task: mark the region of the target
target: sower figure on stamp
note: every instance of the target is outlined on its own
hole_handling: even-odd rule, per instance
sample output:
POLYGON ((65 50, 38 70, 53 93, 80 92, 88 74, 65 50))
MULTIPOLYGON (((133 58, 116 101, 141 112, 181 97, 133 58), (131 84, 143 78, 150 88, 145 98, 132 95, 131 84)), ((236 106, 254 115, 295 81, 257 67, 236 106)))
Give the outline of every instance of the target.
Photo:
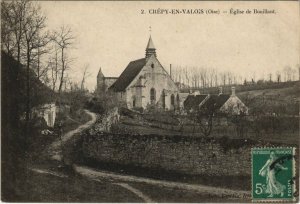
POLYGON ((275 195, 281 194, 279 195, 282 197, 283 197, 286 186, 277 181, 275 176, 277 171, 280 170, 286 170, 289 168, 285 167, 284 167, 278 163, 274 164, 276 165, 272 165, 276 160, 277 158, 273 150, 272 152, 271 150, 270 157, 262 168, 260 169, 259 174, 260 175, 264 177, 266 176, 266 184, 267 186, 265 192, 266 193, 271 194, 267 197, 272 197, 275 195), (275 167, 271 168, 271 165, 275 167))

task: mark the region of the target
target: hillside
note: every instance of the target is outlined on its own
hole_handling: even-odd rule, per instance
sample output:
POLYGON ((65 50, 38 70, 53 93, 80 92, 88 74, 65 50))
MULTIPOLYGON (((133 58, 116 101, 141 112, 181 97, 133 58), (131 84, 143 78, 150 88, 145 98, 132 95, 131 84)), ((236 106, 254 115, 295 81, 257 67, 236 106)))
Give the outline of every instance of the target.
MULTIPOLYGON (((2 105, 2 110, 7 111, 7 114, 11 115, 17 107, 19 109, 21 113, 25 111, 25 107, 27 88, 27 76, 26 69, 24 65, 20 64, 13 58, 2 51, 1 54, 1 87, 2 99, 1 97, 2 105)), ((30 90, 31 106, 33 107, 42 104, 52 102, 55 98, 55 93, 38 79, 35 74, 31 69, 29 74, 30 86, 30 90)))
POLYGON ((249 107, 251 112, 255 111, 267 114, 269 113, 283 115, 295 116, 299 116, 300 89, 300 82, 297 82, 292 86, 284 88, 268 89, 260 90, 256 90, 241 92, 237 93, 240 99, 249 107))
MULTIPOLYGON (((1 135, 1 142, 2 182, 2 187, 5 183, 5 189, 3 189, 2 194, 11 195, 15 195, 15 187, 17 182, 24 182, 23 178, 24 178, 25 156, 24 151, 27 146, 24 128, 21 123, 20 119, 25 111, 26 103, 26 70, 24 66, 20 64, 14 59, 2 51, 1 56, 1 135)), ((33 71, 30 71, 30 83, 31 87, 30 91, 31 95, 31 105, 34 106, 52 101, 54 93, 48 87, 38 80, 33 71)), ((32 130, 30 135, 33 135, 32 130)))
POLYGON ((300 82, 298 82, 293 85, 294 86, 284 88, 268 89, 259 90, 245 91, 237 93, 237 95, 241 97, 242 98, 246 96, 247 95, 249 95, 253 97, 261 97, 265 96, 268 99, 272 98, 273 100, 280 101, 293 101, 295 100, 300 101, 300 82))

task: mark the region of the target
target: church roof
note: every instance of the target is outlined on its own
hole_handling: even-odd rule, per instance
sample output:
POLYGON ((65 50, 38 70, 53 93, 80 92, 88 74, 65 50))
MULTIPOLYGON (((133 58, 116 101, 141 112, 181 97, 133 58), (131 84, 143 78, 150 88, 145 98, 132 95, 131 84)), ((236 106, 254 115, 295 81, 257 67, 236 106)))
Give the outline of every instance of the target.
POLYGON ((142 69, 146 63, 146 59, 145 58, 141 58, 143 59, 140 59, 133 61, 130 62, 117 80, 110 88, 111 89, 118 92, 122 91, 126 91, 125 90, 133 80, 139 73, 142 69))
POLYGON ((102 73, 101 66, 98 72, 97 77, 104 77, 104 74, 102 73))
POLYGON ((151 36, 150 36, 146 49, 156 49, 152 40, 151 36))

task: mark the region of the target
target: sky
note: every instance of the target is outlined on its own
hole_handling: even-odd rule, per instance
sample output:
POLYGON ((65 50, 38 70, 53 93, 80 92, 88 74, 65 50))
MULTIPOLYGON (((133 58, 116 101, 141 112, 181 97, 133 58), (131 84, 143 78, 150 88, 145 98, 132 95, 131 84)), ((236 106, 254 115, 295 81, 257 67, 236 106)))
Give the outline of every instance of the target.
POLYGON ((174 67, 178 66, 215 68, 219 71, 229 71, 247 77, 254 75, 258 78, 281 69, 286 66, 296 67, 299 62, 300 53, 299 30, 300 26, 299 5, 297 1, 289 2, 276 1, 268 2, 207 2, 153 1, 141 2, 131 1, 127 2, 99 1, 45 1, 39 2, 44 13, 47 17, 47 24, 49 29, 56 29, 64 24, 71 27, 76 38, 74 47, 69 53, 77 60, 73 62, 69 75, 73 80, 79 81, 82 76, 85 64, 89 65, 89 76, 86 83, 86 87, 93 91, 96 84, 96 77, 100 66, 105 76, 119 76, 126 67, 130 61, 145 57, 145 49, 150 35, 149 26, 151 26, 151 34, 156 50, 158 59, 167 71, 170 63, 174 67), (220 14, 148 14, 159 9, 198 9, 220 11, 220 14), (230 9, 248 10, 261 9, 275 10, 276 14, 230 14, 230 9), (143 9, 146 14, 141 14, 143 9))

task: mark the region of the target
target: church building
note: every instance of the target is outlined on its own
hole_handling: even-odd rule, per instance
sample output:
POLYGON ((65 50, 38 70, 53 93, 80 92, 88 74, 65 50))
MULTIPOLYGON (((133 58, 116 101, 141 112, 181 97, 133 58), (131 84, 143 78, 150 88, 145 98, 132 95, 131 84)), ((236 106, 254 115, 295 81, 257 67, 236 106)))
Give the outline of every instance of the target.
POLYGON ((141 108, 146 109, 152 106, 160 108, 164 110, 173 110, 179 108, 180 101, 179 100, 179 92, 178 88, 170 76, 161 64, 157 58, 156 49, 152 40, 151 36, 150 36, 146 49, 145 57, 140 59, 135 60, 130 62, 125 69, 118 78, 108 89, 110 91, 118 95, 117 96, 118 100, 122 101, 126 104, 128 108, 132 109, 137 108, 141 108))
POLYGON ((96 95, 100 95, 107 92, 109 87, 119 78, 115 77, 105 77, 103 73, 102 72, 101 68, 100 67, 97 77, 97 81, 96 92, 95 90, 96 95))

